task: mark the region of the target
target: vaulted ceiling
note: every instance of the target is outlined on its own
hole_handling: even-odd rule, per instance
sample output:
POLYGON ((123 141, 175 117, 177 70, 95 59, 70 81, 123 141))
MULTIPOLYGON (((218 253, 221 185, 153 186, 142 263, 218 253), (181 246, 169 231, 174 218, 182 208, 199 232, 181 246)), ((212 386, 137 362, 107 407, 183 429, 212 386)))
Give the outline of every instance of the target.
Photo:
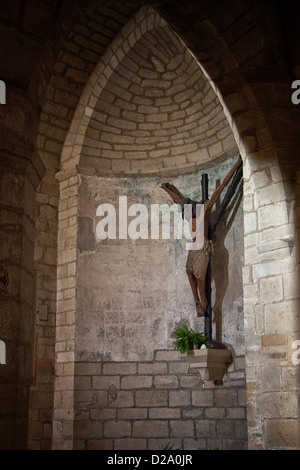
MULTIPOLYGON (((156 120, 157 129, 151 128, 151 138, 155 137, 156 151, 161 150, 161 164, 165 165, 170 154, 164 142, 158 140, 169 136, 173 144, 180 141, 179 134, 184 144, 193 145, 196 137, 190 127, 187 139, 182 136, 193 118, 192 105, 198 100, 203 100, 207 90, 200 92, 201 81, 193 83, 193 77, 200 73, 197 62, 209 70, 210 76, 222 90, 223 96, 230 96, 244 79, 255 87, 260 80, 266 88, 268 83, 279 83, 299 76, 300 58, 298 18, 299 14, 299 1, 267 0, 258 1, 242 0, 231 1, 191 0, 127 0, 2 0, 0 11, 0 78, 7 83, 8 90, 20 90, 30 97, 30 105, 35 112, 35 124, 29 129, 33 114, 30 110, 23 119, 24 139, 32 142, 32 135, 37 134, 37 147, 41 152, 43 160, 56 160, 51 166, 54 172, 60 168, 57 161, 83 91, 99 62, 123 29, 143 6, 151 6, 168 24, 168 33, 157 30, 147 35, 130 51, 119 65, 96 106, 98 112, 105 111, 112 124, 116 112, 122 129, 122 119, 129 125, 129 111, 134 112, 136 129, 144 124, 143 134, 140 138, 146 138, 145 124, 153 119, 152 112, 162 115, 164 110, 161 97, 152 95, 163 90, 172 98, 174 107, 180 80, 186 85, 185 92, 194 94, 189 104, 182 125, 176 127, 184 110, 180 102, 171 116, 171 110, 164 122, 156 120), (131 109, 125 109, 115 94, 114 80, 122 76, 122 87, 127 83, 123 73, 139 61, 137 74, 131 73, 130 86, 136 85, 131 102, 131 109), (238 68, 239 73, 222 82, 229 68, 238 68), (144 98, 143 119, 146 123, 140 123, 142 104, 138 104, 140 92, 144 98), (118 106, 107 111, 110 104, 108 96, 113 96, 118 106), (151 73, 156 81, 155 93, 149 79, 151 73), (172 60, 176 69, 176 77, 171 78, 172 60), (177 34, 183 39, 185 46, 175 39, 177 34), (147 79, 144 75, 143 68, 147 70, 147 79), (165 62, 168 55, 170 62, 165 62)), ((196 117, 198 137, 203 130, 201 123, 209 106, 202 105, 201 113, 196 117)), ((10 121, 6 115, 7 135, 15 128, 14 122, 18 111, 13 111, 10 121)), ((140 144, 135 135, 135 156, 138 162, 140 144)), ((124 144, 115 135, 113 143, 115 150, 124 144)), ((91 144, 91 140, 85 140, 85 150, 91 144)), ((104 143, 107 136, 103 131, 101 137, 104 143)), ((177 147, 173 145, 173 161, 177 147)), ((188 157, 193 160, 192 149, 188 157)))
MULTIPOLYGON (((180 24, 185 30, 196 20, 191 15, 196 7, 195 2, 136 0, 125 1, 111 0, 15 0, 2 0, 0 11, 0 77, 4 80, 27 89, 31 78, 40 58, 47 48, 47 42, 52 48, 52 55, 58 52, 65 38, 75 33, 76 29, 84 26, 90 29, 89 38, 98 33, 98 41, 105 47, 128 21, 131 16, 144 4, 148 4, 159 10, 160 14, 166 14, 168 21, 180 24), (188 22, 184 13, 190 18, 188 22)), ((299 19, 299 8, 297 0, 291 0, 287 2, 280 0, 270 2, 267 0, 260 2, 262 13, 270 16, 270 11, 275 10, 279 18, 284 38, 284 46, 286 50, 286 57, 292 69, 296 70, 299 65, 299 49, 298 44, 300 33, 297 26, 299 19)), ((251 8, 251 2, 245 1, 232 3, 224 1, 215 3, 202 0, 203 6, 203 17, 206 17, 208 12, 214 11, 216 18, 220 20, 220 31, 234 21, 242 11, 242 7, 251 8)), ((197 8, 197 18, 199 21, 199 8, 197 8)), ((51 61, 49 56, 49 67, 51 61)), ((231 33, 229 29, 227 35, 231 33)), ((102 52, 99 48, 98 53, 102 52)))

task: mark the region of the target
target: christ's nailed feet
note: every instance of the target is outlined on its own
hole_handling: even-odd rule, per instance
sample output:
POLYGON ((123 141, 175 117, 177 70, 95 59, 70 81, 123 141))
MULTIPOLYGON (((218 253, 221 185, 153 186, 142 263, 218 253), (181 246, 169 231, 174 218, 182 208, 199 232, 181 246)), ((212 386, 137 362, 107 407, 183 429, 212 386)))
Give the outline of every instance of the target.
POLYGON ((199 303, 200 304, 196 304, 196 307, 197 317, 203 317, 205 314, 205 310, 201 304, 199 303))

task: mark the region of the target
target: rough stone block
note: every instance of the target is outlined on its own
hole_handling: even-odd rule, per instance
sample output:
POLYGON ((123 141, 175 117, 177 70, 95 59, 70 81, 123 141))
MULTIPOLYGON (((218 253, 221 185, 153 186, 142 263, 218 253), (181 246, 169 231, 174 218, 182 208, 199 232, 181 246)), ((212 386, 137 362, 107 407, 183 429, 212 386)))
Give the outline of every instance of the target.
POLYGON ((156 351, 155 352, 155 360, 158 361, 172 361, 181 360, 180 353, 176 351, 172 350, 158 350, 156 351))
POLYGON ((112 420, 116 419, 116 409, 98 408, 91 408, 90 411, 90 419, 93 420, 99 421, 112 420))
POLYGON ((134 389, 147 388, 151 388, 152 386, 153 380, 151 376, 128 376, 121 378, 121 388, 124 389, 134 389))
POLYGON ((156 375, 154 379, 154 384, 155 388, 165 388, 170 389, 177 388, 178 386, 178 380, 177 376, 173 375, 165 375, 167 376, 160 375, 156 375))
POLYGON ((267 448, 272 449, 295 449, 295 450, 299 449, 299 419, 273 419, 265 419, 265 436, 266 444, 267 448))
POLYGON ((82 421, 76 421, 76 423, 74 427, 74 438, 77 439, 95 439, 103 437, 103 426, 101 421, 90 421, 84 420, 82 421))
POLYGON ((90 390, 91 388, 91 377, 85 376, 81 377, 76 377, 75 380, 74 386, 76 390, 82 389, 86 389, 90 390))
MULTIPOLYGON (((90 410, 91 407, 107 407, 107 391, 99 391, 83 390, 79 390, 74 392, 74 408, 76 411, 76 415, 80 415, 85 412, 90 410)), ((68 403, 73 403, 70 399, 68 403)), ((66 406, 68 402, 66 399, 66 406)))
MULTIPOLYGON (((114 450, 123 450, 127 451, 134 450, 146 450, 147 448, 147 439, 114 439, 114 450)), ((112 450, 112 446, 111 446, 107 448, 109 449, 107 450, 112 450)))
POLYGON ((262 207, 258 209, 258 229, 263 230, 267 228, 277 226, 284 225, 289 222, 290 212, 287 206, 286 201, 283 201, 262 207))
POLYGON ((220 419, 224 419, 225 417, 225 412, 226 414, 225 408, 221 408, 211 407, 213 408, 209 408, 205 409, 205 418, 209 420, 211 419, 213 420, 220 419))
POLYGON ((103 364, 103 374, 106 375, 132 375, 136 373, 137 371, 137 364, 135 363, 126 363, 128 362, 118 363, 109 362, 103 364))
POLYGON ((169 436, 169 427, 168 420, 154 420, 146 421, 137 421, 133 423, 133 427, 132 436, 135 437, 145 437, 149 438, 154 437, 161 437, 161 438, 169 436))
POLYGON ((285 346, 286 344, 286 335, 282 334, 266 334, 262 336, 262 346, 266 347, 271 346, 285 346))
POLYGON ((136 406, 143 407, 154 407, 167 406, 168 398, 168 392, 166 391, 137 391, 136 394, 136 406))
POLYGON ((188 419, 196 419, 196 420, 205 418, 204 417, 204 408, 194 407, 188 407, 182 409, 182 414, 183 418, 188 419))
POLYGON ((167 362, 163 363, 164 362, 158 363, 154 362, 154 363, 149 362, 146 363, 139 363, 138 366, 138 373, 144 375, 148 374, 150 375, 154 375, 167 374, 168 367, 168 363, 167 362))
POLYGON ((289 418, 294 419, 298 418, 298 397, 296 392, 289 391, 291 392, 271 392, 262 394, 257 397, 257 411, 261 417, 277 419, 275 418, 289 418))
MULTIPOLYGON (((236 408, 229 408, 228 410, 227 419, 234 420, 238 419, 241 420, 245 420, 246 414, 246 408, 238 407, 234 407, 236 408)), ((234 422, 233 420, 232 422, 234 422)))
POLYGON ((192 420, 171 420, 170 423, 170 436, 173 437, 194 437, 194 421, 192 420))
POLYGON ((170 407, 181 407, 190 406, 191 402, 191 392, 187 390, 180 390, 176 391, 170 391, 169 394, 169 401, 170 407))
POLYGON ((256 212, 249 212, 244 215, 244 230, 245 234, 252 233, 250 232, 255 232, 257 229, 257 216, 256 212))
POLYGON ((234 439, 235 435, 234 423, 233 421, 225 420, 221 420, 216 422, 217 436, 218 438, 225 439, 234 439))
MULTIPOLYGON (((127 408, 125 409, 119 409, 118 412, 118 419, 121 420, 136 420, 143 419, 143 420, 147 419, 147 409, 145 408, 127 408)), ((162 416, 159 417, 162 418, 162 416)))
POLYGON ((263 263, 257 264, 252 267, 253 279, 254 282, 261 278, 294 272, 295 260, 291 258, 277 260, 274 252, 274 259, 263 263))
POLYGON ((129 421, 108 421, 104 422, 104 429, 103 433, 106 438, 119 438, 130 437, 131 435, 131 422, 129 421))
POLYGON ((112 393, 110 393, 109 398, 109 406, 112 407, 121 408, 132 407, 134 403, 134 401, 133 392, 129 391, 116 391, 116 392, 112 390, 112 393))
POLYGON ((287 273, 282 276, 283 278, 283 286, 284 296, 285 300, 296 298, 298 297, 299 293, 299 286, 300 284, 299 279, 299 275, 298 271, 290 273, 287 273))
POLYGON ((181 417, 181 410, 178 408, 152 408, 150 409, 149 410, 149 419, 180 419, 181 417))
POLYGON ((214 400, 213 391, 207 390, 198 390, 196 391, 192 391, 192 404, 195 406, 213 406, 214 404, 214 400))
POLYGON ((201 381, 200 375, 184 375, 180 377, 180 386, 184 388, 196 388, 200 387, 201 381))
POLYGON ((189 363, 185 361, 181 361, 183 362, 169 362, 168 367, 169 365, 169 373, 172 374, 187 374, 189 369, 189 363))
MULTIPOLYGON (((197 451, 198 450, 209 450, 211 449, 207 448, 207 443, 206 439, 192 439, 187 438, 183 439, 183 448, 185 449, 197 451)), ((221 446, 220 441, 218 446, 217 444, 214 448, 221 448, 221 446)), ((178 448, 181 448, 180 445, 179 443, 178 448)))
POLYGON ((200 438, 208 438, 212 439, 217 437, 216 430, 216 421, 214 420, 209 420, 203 421, 205 420, 200 420, 196 422, 196 436, 200 438))
POLYGON ((286 301, 278 303, 265 305, 265 332, 268 334, 277 334, 292 333, 299 330, 300 309, 299 305, 299 301, 286 301))
POLYGON ((120 377, 118 376, 93 376, 92 379, 92 387, 93 389, 106 390, 111 389, 109 388, 114 387, 117 389, 121 388, 120 387, 120 377))
POLYGON ((112 439, 87 439, 89 440, 78 441, 74 440, 74 450, 110 450, 112 449, 114 444, 112 439))
POLYGON ((255 193, 254 199, 254 203, 256 208, 266 205, 273 204, 285 200, 286 198, 291 199, 292 194, 287 192, 287 185, 285 189, 282 183, 270 185, 264 188, 258 189, 255 193))
POLYGON ((230 390, 214 390, 214 397, 215 405, 221 407, 228 407, 232 406, 231 394, 230 390))
POLYGON ((262 365, 262 387, 264 391, 280 391, 281 385, 281 368, 279 364, 269 364, 265 365, 262 365))
POLYGON ((299 390, 300 386, 300 382, 299 365, 295 365, 292 367, 282 367, 282 378, 283 386, 284 390, 299 390))

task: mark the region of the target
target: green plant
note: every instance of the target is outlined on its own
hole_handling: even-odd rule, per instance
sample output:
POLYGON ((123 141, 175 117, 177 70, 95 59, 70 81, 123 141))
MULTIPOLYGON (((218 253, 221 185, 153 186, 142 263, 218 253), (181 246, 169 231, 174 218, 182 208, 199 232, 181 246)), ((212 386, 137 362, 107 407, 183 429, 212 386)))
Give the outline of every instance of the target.
POLYGON ((161 450, 178 450, 182 450, 182 447, 176 448, 174 449, 174 444, 171 444, 169 441, 168 443, 164 445, 162 443, 161 446, 161 450))
POLYGON ((186 324, 183 324, 182 326, 176 329, 173 333, 175 337, 174 344, 175 350, 179 351, 183 354, 188 353, 186 354, 191 354, 191 345, 197 349, 199 349, 204 343, 205 345, 206 338, 204 334, 193 330, 188 328, 186 324))

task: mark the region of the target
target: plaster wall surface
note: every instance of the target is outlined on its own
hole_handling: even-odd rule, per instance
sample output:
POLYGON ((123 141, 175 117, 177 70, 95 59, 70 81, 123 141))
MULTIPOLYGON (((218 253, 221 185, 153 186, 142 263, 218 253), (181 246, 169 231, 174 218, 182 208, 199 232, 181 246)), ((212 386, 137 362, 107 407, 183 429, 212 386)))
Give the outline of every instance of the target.
MULTIPOLYGON (((200 331, 204 331, 204 318, 197 318, 191 290, 185 270, 187 238, 175 239, 172 226, 169 239, 158 239, 151 239, 151 208, 153 204, 174 204, 162 189, 158 178, 140 178, 124 179, 91 177, 82 175, 79 191, 77 290, 76 334, 76 360, 97 361, 107 360, 118 361, 153 360, 153 350, 173 347, 172 331, 183 322, 200 331), (117 227, 116 239, 98 240, 97 225, 104 217, 95 216, 98 206, 109 203, 116 209, 116 223, 119 224, 119 213, 125 207, 119 196, 126 197, 128 211, 133 210, 133 204, 143 204, 145 212, 143 219, 149 228, 146 239, 119 239, 123 227, 117 227)), ((243 241, 243 222, 240 202, 242 187, 236 194, 216 233, 212 260, 213 316, 214 337, 231 345, 239 356, 244 355, 243 334, 242 271, 243 241)), ((201 171, 194 175, 187 175, 174 179, 174 184, 185 195, 195 200, 201 200, 201 171)), ((210 194, 228 172, 236 159, 231 159, 208 170, 210 194)), ((129 228, 138 215, 135 210, 126 222, 129 228)))

